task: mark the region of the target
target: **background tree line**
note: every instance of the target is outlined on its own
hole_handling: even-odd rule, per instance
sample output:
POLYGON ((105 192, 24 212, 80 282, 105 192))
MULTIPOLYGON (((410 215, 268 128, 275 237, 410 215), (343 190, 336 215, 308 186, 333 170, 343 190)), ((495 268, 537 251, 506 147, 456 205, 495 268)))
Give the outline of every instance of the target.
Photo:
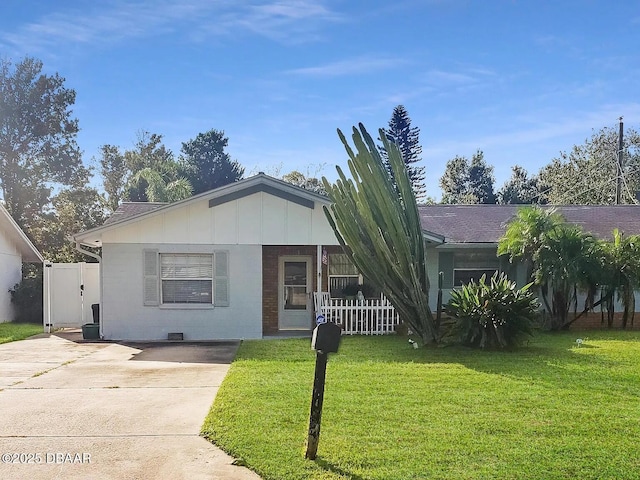
POLYGON ((0 60, 0 191, 5 207, 47 259, 57 262, 69 262, 87 260, 75 250, 66 237, 70 234, 98 226, 124 201, 147 201, 172 202, 242 179, 244 168, 225 151, 229 141, 222 131, 214 129, 199 134, 182 144, 180 154, 176 155, 162 143, 162 135, 144 131, 139 131, 133 148, 125 150, 108 143, 100 148, 98 175, 105 191, 99 191, 91 182, 96 169, 85 165, 76 140, 80 124, 72 110, 76 96, 75 91, 65 86, 65 79, 58 74, 48 75, 43 72, 42 61, 27 57, 15 64, 8 60, 0 60))
POLYGON ((597 131, 581 145, 576 145, 569 151, 563 151, 548 164, 542 167, 537 174, 532 175, 519 165, 513 165, 511 176, 496 193, 494 185, 493 167, 486 164, 482 150, 473 155, 471 163, 464 157, 457 156, 447 162, 446 169, 440 180, 442 203, 550 204, 557 205, 578 204, 589 205, 616 203, 616 184, 620 178, 621 194, 621 203, 628 204, 636 203, 636 195, 640 190, 640 134, 633 128, 627 128, 623 136, 622 163, 621 172, 618 166, 619 132, 616 127, 604 127, 597 131))
MULTIPOLYGON (((177 155, 165 146, 161 134, 139 130, 133 147, 127 149, 108 143, 102 146, 94 167, 86 165, 76 140, 80 125, 72 110, 76 96, 75 91, 65 86, 65 79, 58 74, 44 74, 42 61, 27 57, 14 64, 8 60, 0 60, 0 191, 5 207, 45 256, 52 261, 75 261, 84 259, 66 239, 69 234, 98 226, 124 201, 176 201, 242 179, 245 169, 226 152, 228 140, 223 131, 214 129, 201 133, 183 143, 177 155), (97 175, 104 189, 99 191, 91 180, 97 175)), ((615 198, 618 139, 617 129, 606 127, 593 133, 592 137, 556 158, 532 175, 519 165, 512 166, 512 176, 496 192, 493 171, 480 149, 470 157, 456 156, 448 161, 440 182, 443 203, 466 203, 611 204, 615 198)), ((426 196, 425 177, 430 173, 422 164, 422 149, 419 138, 420 129, 412 125, 406 107, 399 105, 394 108, 387 128, 381 130, 378 149, 388 171, 393 176, 384 140, 397 146, 406 165, 413 191, 419 202, 434 203, 433 198, 426 196)), ((623 203, 633 203, 640 186, 640 135, 632 128, 626 131, 624 139, 624 161, 621 174, 623 203)), ((282 176, 283 180, 321 194, 327 194, 322 183, 307 167, 306 175, 296 170, 282 176)))

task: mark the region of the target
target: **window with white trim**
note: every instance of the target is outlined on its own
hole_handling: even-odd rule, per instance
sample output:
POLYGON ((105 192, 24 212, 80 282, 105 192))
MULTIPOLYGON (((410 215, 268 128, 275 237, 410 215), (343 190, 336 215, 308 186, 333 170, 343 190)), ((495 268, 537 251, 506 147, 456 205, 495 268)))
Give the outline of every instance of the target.
POLYGON ((453 284, 456 287, 468 284, 472 279, 477 283, 484 274, 488 279, 499 270, 500 267, 498 258, 494 252, 456 252, 454 255, 454 261, 453 284))
POLYGON ((358 271, 349 258, 348 254, 340 253, 338 254, 329 254, 328 265, 329 290, 331 298, 341 298, 345 296, 343 291, 347 286, 361 284, 361 276, 358 271))
POLYGON ((214 254, 166 254, 162 253, 160 259, 161 304, 213 304, 213 283, 214 277, 213 266, 214 254))

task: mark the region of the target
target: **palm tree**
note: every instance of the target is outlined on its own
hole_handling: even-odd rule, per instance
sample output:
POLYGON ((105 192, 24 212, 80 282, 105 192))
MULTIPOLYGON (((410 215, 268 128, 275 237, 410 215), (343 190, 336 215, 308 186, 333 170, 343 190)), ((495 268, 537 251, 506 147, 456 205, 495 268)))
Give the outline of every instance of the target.
MULTIPOLYGON (((517 259, 524 263, 528 279, 535 281, 535 271, 538 267, 538 257, 541 249, 550 233, 564 223, 564 218, 553 209, 543 209, 538 206, 526 206, 518 210, 515 218, 509 222, 505 234, 499 241, 497 252, 499 256, 508 254, 510 263, 517 259)), ((541 285, 536 282, 537 287, 547 312, 552 313, 552 308, 548 301, 546 285, 541 285)))
POLYGON ((549 232, 536 255, 537 261, 535 272, 535 284, 547 286, 545 290, 551 292, 551 329, 558 329, 566 328, 573 322, 569 320, 569 311, 574 305, 574 321, 577 316, 577 290, 592 291, 599 265, 597 253, 598 249, 598 242, 592 235, 584 233, 580 227, 567 224, 561 224, 549 232))
POLYGON ((628 321, 633 325, 635 306, 635 289, 640 288, 640 236, 634 235, 626 237, 619 230, 614 229, 612 242, 604 242, 602 246, 603 254, 602 258, 604 273, 602 280, 602 290, 603 304, 607 310, 607 323, 610 328, 613 324, 613 316, 615 312, 615 298, 623 305, 622 327, 626 328, 628 321))
POLYGON ((146 186, 144 191, 148 201, 153 202, 169 202, 169 203, 188 198, 192 195, 192 187, 189 181, 184 178, 178 178, 174 180, 166 179, 167 175, 164 175, 157 170, 148 167, 140 170, 131 178, 130 185, 138 185, 143 182, 146 186))

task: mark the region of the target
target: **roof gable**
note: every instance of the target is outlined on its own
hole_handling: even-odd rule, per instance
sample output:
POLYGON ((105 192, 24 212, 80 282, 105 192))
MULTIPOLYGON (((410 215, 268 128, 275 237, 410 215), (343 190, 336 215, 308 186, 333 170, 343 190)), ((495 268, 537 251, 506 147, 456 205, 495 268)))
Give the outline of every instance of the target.
POLYGON ((94 246, 100 244, 100 239, 103 233, 146 219, 172 212, 191 205, 207 202, 210 208, 249 196, 259 192, 263 192, 273 196, 313 210, 317 201, 323 204, 329 204, 330 200, 326 197, 269 176, 259 172, 258 175, 199 194, 184 200, 169 204, 141 202, 124 202, 113 215, 102 226, 78 233, 73 236, 74 240, 80 243, 94 246))

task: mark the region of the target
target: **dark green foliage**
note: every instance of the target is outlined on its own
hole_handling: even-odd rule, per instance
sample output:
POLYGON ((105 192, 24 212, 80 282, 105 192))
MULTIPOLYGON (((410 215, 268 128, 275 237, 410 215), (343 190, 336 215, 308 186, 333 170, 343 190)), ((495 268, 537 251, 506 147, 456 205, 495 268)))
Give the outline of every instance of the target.
MULTIPOLYGON (((538 176, 542 203, 561 205, 574 204, 583 205, 614 204, 616 197, 616 184, 618 172, 619 126, 606 127, 594 132, 582 145, 576 145, 568 152, 563 152, 540 170, 538 176)), ((636 202, 635 195, 640 189, 640 134, 635 129, 626 127, 623 136, 623 153, 621 203, 632 204, 636 202)))
POLYGON ((440 179, 440 184, 443 194, 441 203, 450 204, 495 204, 497 200, 494 189, 493 167, 486 164, 482 150, 478 150, 473 156, 470 163, 465 157, 457 156, 447 162, 445 172, 440 179))
POLYGON ((531 206, 519 209, 516 217, 509 224, 505 234, 498 243, 498 255, 508 255, 511 262, 517 259, 524 261, 530 278, 537 286, 546 312, 549 318, 549 327, 555 330, 567 328, 578 318, 577 292, 581 291, 587 294, 583 314, 599 305, 607 311, 608 326, 612 327, 616 299, 623 304, 622 327, 626 327, 629 320, 633 325, 633 313, 635 309, 634 291, 640 287, 640 236, 633 235, 626 237, 618 230, 613 231, 613 241, 597 241, 592 235, 584 233, 579 227, 567 224, 554 210, 531 206), (573 320, 569 317, 572 305, 574 312, 573 320), (600 300, 594 301, 599 292, 600 300))
POLYGON ((539 193, 537 176, 529 177, 527 171, 519 165, 514 165, 512 169, 511 177, 507 180, 497 194, 498 203, 503 204, 534 204, 539 203, 539 193))
POLYGON ((477 284, 473 281, 451 292, 451 298, 446 306, 447 312, 454 317, 451 335, 452 339, 468 346, 491 349, 517 346, 524 337, 532 334, 532 330, 537 317, 538 302, 534 294, 530 291, 531 283, 520 289, 502 273, 491 276, 490 283, 486 283, 486 275, 482 276, 477 284))
POLYGON ((14 66, 9 60, 0 60, 0 188, 5 207, 20 226, 28 233, 49 201, 53 185, 81 186, 87 182, 89 172, 82 164, 80 151, 76 142, 76 136, 79 129, 77 119, 73 118, 71 108, 75 101, 75 91, 64 86, 65 79, 57 74, 47 75, 42 73, 43 62, 28 56, 14 66))
POLYGON ((536 254, 536 268, 534 272, 536 284, 543 286, 541 290, 545 302, 549 304, 548 296, 550 293, 550 328, 555 330, 567 327, 570 323, 569 315, 571 306, 577 311, 577 290, 586 291, 593 284, 599 280, 600 264, 600 248, 598 243, 592 235, 585 233, 578 226, 562 223, 547 233, 545 240, 536 254))
POLYGON ((182 144, 181 167, 185 176, 192 186, 194 195, 238 181, 243 177, 244 169, 237 161, 233 160, 225 150, 228 144, 228 138, 224 136, 224 132, 213 129, 207 132, 198 134, 195 138, 182 144))
POLYGON ((102 225, 105 219, 104 199, 95 188, 84 187, 75 189, 64 189, 51 199, 53 209, 43 215, 44 222, 36 228, 32 229, 33 240, 40 246, 39 250, 45 259, 54 262, 74 262, 87 261, 87 256, 75 250, 75 245, 70 242, 67 237, 71 234, 90 229, 102 225))
POLYGON ((120 148, 110 145, 102 145, 100 163, 104 186, 107 195, 106 204, 109 210, 114 211, 121 201, 152 202, 172 202, 191 197, 193 189, 191 183, 186 179, 181 171, 181 166, 176 160, 172 151, 164 146, 161 135, 144 131, 140 131, 134 148, 121 153, 120 148))
POLYGON ((117 146, 109 145, 103 145, 101 148, 101 154, 100 163, 104 189, 106 196, 106 206, 110 212, 114 212, 124 198, 127 179, 130 174, 124 156, 117 146))
POLYGON ((11 301, 16 310, 16 322, 25 323, 42 323, 43 319, 43 279, 41 266, 29 265, 24 264, 23 267, 23 277, 20 283, 16 284, 10 291, 11 301))
POLYGON ((333 205, 324 210, 337 238, 354 264, 369 282, 382 291, 399 313, 401 321, 406 323, 421 339, 424 344, 436 342, 438 338, 428 301, 429 281, 426 268, 426 258, 422 230, 415 197, 402 156, 396 145, 386 138, 383 129, 379 132, 393 172, 393 178, 389 175, 376 144, 361 123, 358 130, 354 126, 352 138, 357 151, 352 150, 341 131, 337 131, 349 157, 348 164, 353 179, 347 179, 342 170, 337 166, 339 179, 333 186, 323 177, 323 182, 333 205))
POLYGON ((603 305, 607 311, 607 323, 610 328, 613 324, 613 315, 615 311, 615 299, 621 302, 623 307, 622 324, 623 329, 627 327, 628 321, 633 326, 635 306, 635 290, 640 288, 640 236, 634 235, 625 237, 617 228, 613 233, 613 242, 603 242, 601 246, 602 257, 602 269, 598 281, 602 288, 603 305))
MULTIPOLYGON (((420 129, 417 127, 411 127, 411 120, 404 106, 399 104, 394 109, 388 125, 388 129, 384 129, 384 137, 398 147, 404 160, 414 193, 417 199, 422 199, 426 193, 425 182, 425 167, 415 165, 422 160, 420 156, 422 152, 422 148, 419 142, 419 137, 420 129)), ((393 177, 393 170, 390 164, 387 151, 383 144, 379 150, 389 174, 393 177)))

